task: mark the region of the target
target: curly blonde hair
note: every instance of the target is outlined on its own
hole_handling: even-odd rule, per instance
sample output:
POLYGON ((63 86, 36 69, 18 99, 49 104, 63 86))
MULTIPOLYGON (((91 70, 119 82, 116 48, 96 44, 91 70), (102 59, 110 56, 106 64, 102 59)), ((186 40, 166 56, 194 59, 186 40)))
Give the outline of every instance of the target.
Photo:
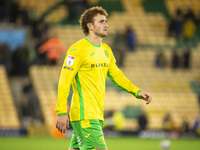
POLYGON ((103 15, 107 17, 108 15, 106 11, 106 9, 105 11, 102 7, 96 6, 94 7, 93 7, 85 11, 81 16, 80 21, 79 19, 81 29, 86 36, 89 34, 89 30, 87 26, 87 23, 91 23, 95 20, 93 20, 96 15, 99 14, 103 15))

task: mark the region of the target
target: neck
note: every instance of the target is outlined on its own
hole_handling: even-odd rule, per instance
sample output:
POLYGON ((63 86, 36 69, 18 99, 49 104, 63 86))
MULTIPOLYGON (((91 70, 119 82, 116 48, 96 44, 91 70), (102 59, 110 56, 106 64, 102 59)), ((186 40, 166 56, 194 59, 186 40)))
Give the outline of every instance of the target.
POLYGON ((103 38, 101 38, 101 37, 90 34, 89 34, 87 38, 91 43, 97 46, 101 45, 103 38))

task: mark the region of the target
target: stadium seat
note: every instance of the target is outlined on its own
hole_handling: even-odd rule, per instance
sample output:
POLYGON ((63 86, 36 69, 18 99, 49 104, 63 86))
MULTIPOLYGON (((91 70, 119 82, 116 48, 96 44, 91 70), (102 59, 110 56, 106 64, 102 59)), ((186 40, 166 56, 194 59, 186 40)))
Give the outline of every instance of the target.
MULTIPOLYGON (((174 71, 170 68, 171 54, 172 47, 176 46, 176 39, 172 38, 166 38, 167 20, 161 13, 149 13, 145 12, 141 4, 143 0, 122 0, 123 5, 125 8, 125 12, 114 12, 110 15, 108 20, 109 28, 109 35, 114 35, 117 30, 124 32, 127 24, 134 28, 138 38, 139 45, 150 45, 148 48, 138 47, 135 52, 127 52, 125 59, 125 65, 122 69, 125 75, 136 85, 142 89, 153 94, 153 100, 150 105, 146 105, 145 102, 138 100, 130 94, 117 91, 116 88, 108 87, 106 91, 105 108, 106 111, 121 111, 127 106, 141 106, 146 112, 149 119, 149 124, 148 129, 162 129, 162 121, 164 116, 167 112, 171 112, 177 120, 176 123, 178 127, 181 123, 182 119, 181 117, 190 115, 189 124, 192 125, 194 119, 199 112, 197 105, 197 98, 193 92, 190 83, 200 72, 197 68, 200 68, 200 44, 192 52, 192 64, 191 69, 186 71, 181 69, 174 71), (155 68, 154 63, 156 51, 156 46, 164 48, 168 64, 167 68, 163 69, 155 68)), ((53 117, 49 117, 52 112, 52 106, 56 100, 56 86, 59 76, 61 67, 37 66, 33 66, 30 70, 30 75, 37 93, 39 96, 40 102, 44 115, 46 123, 51 125, 53 121, 53 117)), ((50 35, 56 35, 65 42, 68 47, 75 42, 84 37, 78 25, 69 25, 65 26, 57 25, 50 29, 50 35)), ((186 8, 189 4, 192 5, 196 12, 200 5, 198 0, 191 0, 188 4, 187 0, 165 0, 167 7, 171 15, 175 14, 175 9, 179 6, 186 8)), ((136 129, 136 125, 131 123, 129 127, 130 120, 128 120, 127 129, 136 129)), ((106 38, 104 42, 107 43, 112 43, 112 38, 106 38)), ((59 62, 63 64, 63 57, 59 62)), ((53 1, 49 6, 56 2, 53 1)))
POLYGON ((12 95, 11 90, 9 86, 7 75, 6 71, 4 66, 0 65, 0 99, 0 128, 5 129, 3 128, 14 129, 19 129, 20 127, 20 123, 17 112, 16 108, 12 95))

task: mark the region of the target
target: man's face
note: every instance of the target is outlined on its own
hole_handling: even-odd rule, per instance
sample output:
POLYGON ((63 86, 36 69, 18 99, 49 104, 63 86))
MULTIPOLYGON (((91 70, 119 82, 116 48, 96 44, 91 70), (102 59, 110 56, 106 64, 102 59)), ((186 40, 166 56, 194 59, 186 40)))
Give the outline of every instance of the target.
POLYGON ((107 31, 108 27, 108 26, 106 17, 103 15, 97 14, 94 18, 94 20, 92 24, 92 29, 95 35, 96 34, 97 36, 104 37, 108 35, 107 31))

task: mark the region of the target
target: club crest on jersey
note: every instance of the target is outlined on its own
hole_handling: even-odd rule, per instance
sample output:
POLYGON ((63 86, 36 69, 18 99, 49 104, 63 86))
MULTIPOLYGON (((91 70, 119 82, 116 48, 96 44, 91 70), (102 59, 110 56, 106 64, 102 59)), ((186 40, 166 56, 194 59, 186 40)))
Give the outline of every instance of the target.
POLYGON ((109 58, 109 54, 107 50, 104 50, 104 52, 107 58, 109 58))
POLYGON ((73 65, 75 60, 75 56, 69 55, 66 61, 66 62, 68 66, 72 66, 73 65))

